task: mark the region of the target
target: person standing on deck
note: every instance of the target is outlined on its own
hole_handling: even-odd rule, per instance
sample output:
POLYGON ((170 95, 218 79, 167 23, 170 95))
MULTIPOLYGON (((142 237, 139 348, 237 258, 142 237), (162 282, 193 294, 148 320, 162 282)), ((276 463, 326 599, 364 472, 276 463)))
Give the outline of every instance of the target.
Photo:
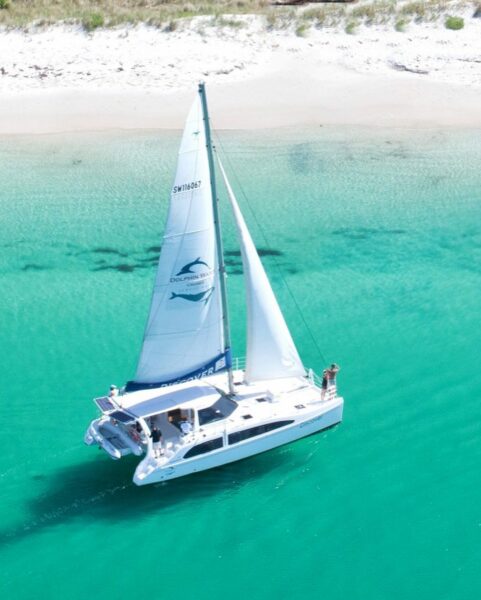
POLYGON ((328 385, 328 371, 326 368, 323 372, 322 376, 322 380, 321 389, 322 389, 321 394, 321 399, 325 399, 324 398, 326 394, 328 385))
POLYGON ((162 434, 160 430, 155 425, 151 432, 150 438, 152 438, 153 446, 153 452, 155 458, 159 458, 162 454, 162 434))
POLYGON ((337 364, 333 363, 327 370, 328 387, 332 387, 331 386, 335 387, 336 385, 336 378, 337 374, 340 370, 340 368, 337 364))

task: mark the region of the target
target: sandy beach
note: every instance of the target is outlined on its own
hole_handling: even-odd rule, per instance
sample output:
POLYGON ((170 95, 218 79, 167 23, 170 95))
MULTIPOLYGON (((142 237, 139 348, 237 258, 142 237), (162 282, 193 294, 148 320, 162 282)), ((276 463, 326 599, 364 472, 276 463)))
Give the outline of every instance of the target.
POLYGON ((466 15, 466 25, 462 31, 446 30, 441 23, 412 24, 402 33, 389 26, 360 27, 354 36, 342 30, 311 28, 302 38, 290 30, 268 31, 262 17, 244 16, 241 28, 213 26, 207 16, 189 20, 173 33, 142 25, 85 32, 79 27, 61 25, 30 31, 11 30, 0 32, 0 133, 7 134, 142 128, 181 128, 197 82, 203 80, 207 82, 214 126, 218 128, 254 128, 302 125, 356 125, 402 127, 481 127, 481 20, 466 15))

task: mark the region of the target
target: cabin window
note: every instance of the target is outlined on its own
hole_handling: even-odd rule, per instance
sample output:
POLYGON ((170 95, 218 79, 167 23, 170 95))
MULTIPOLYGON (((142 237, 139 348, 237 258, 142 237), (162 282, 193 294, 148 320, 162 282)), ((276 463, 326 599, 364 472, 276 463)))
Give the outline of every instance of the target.
POLYGON ((250 428, 230 434, 228 437, 229 444, 234 444, 252 437, 258 436, 281 427, 287 426, 295 421, 291 420, 284 420, 286 421, 281 421, 270 423, 265 424, 250 428))
POLYGON ((223 442, 222 438, 215 438, 217 439, 210 440, 197 445, 189 449, 184 456, 184 458, 188 458, 196 456, 213 451, 222 447, 223 446, 223 442))
POLYGON ((222 420, 224 416, 221 410, 216 408, 215 407, 209 407, 198 411, 199 417, 199 425, 201 426, 215 421, 222 420))

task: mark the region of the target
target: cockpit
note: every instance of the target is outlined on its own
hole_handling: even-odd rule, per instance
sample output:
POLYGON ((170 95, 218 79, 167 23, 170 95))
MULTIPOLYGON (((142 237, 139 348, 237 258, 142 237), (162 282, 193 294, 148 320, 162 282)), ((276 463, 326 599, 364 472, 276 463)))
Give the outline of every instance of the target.
MULTIPOLYGON (((136 444, 143 446, 143 451, 147 451, 157 457, 171 455, 184 446, 208 435, 208 431, 217 424, 230 417, 237 407, 237 402, 213 386, 196 383, 195 390, 186 387, 182 391, 175 389, 162 390, 161 395, 155 395, 149 390, 111 398, 96 399, 96 403, 104 415, 102 422, 116 425, 114 433, 122 431, 136 444), (198 392, 202 385, 202 395, 198 392)), ((126 442, 130 445, 130 439, 126 442)))

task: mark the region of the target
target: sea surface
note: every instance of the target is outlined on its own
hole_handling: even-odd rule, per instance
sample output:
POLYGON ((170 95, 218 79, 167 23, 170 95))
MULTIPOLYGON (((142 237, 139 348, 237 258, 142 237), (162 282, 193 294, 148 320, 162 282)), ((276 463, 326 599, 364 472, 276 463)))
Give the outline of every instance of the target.
MULTIPOLYGON (((92 133, 0 139, 0 405, 0 594, 4 600, 112 598, 264 599, 307 598, 330 600, 469 600, 481 597, 481 131, 320 128, 218 133, 215 140, 304 362, 319 372, 331 360, 340 364, 339 388, 345 399, 344 422, 333 429, 247 460, 167 483, 138 488, 131 481, 137 458, 115 462, 82 441, 85 429, 97 413, 91 398, 105 393, 112 382, 121 385, 133 376, 145 324, 179 142, 179 132, 92 133)), ((245 319, 242 273, 232 220, 223 201, 223 218, 235 355, 243 356, 245 319)))

